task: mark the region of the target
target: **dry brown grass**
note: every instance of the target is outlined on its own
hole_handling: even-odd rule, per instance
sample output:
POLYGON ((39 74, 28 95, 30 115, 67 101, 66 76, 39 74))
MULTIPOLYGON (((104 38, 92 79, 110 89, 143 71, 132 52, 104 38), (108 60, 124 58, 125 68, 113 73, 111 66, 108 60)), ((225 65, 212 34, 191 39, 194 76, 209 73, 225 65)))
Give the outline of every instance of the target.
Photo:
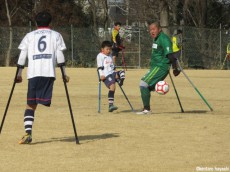
MULTIPOLYGON (((15 89, 2 132, 0 136, 0 172, 13 171, 48 171, 114 172, 191 172, 196 171, 196 167, 230 167, 230 113, 230 97, 229 93, 230 83, 230 71, 198 70, 184 70, 213 108, 212 113, 182 74, 174 79, 185 113, 181 113, 172 85, 170 92, 164 96, 152 94, 151 102, 153 114, 144 116, 131 113, 128 103, 117 86, 115 97, 115 104, 120 107, 116 112, 108 113, 107 94, 108 90, 102 84, 102 113, 97 113, 97 101, 98 85, 96 69, 67 68, 67 72, 71 79, 68 87, 79 139, 81 144, 76 145, 69 111, 64 88, 60 75, 59 69, 57 69, 57 78, 54 88, 52 106, 48 108, 38 105, 33 131, 33 143, 29 145, 19 145, 18 141, 24 133, 23 117, 26 100, 27 82, 25 78, 26 69, 23 71, 24 83, 16 85, 15 89)), ((130 69, 126 72, 127 76, 124 89, 135 109, 139 110, 142 106, 138 85, 141 77, 147 70, 130 69)), ((16 68, 0 68, 2 78, 0 86, 1 94, 0 105, 1 121, 11 88, 16 68)), ((170 78, 165 79, 171 85, 170 78)))

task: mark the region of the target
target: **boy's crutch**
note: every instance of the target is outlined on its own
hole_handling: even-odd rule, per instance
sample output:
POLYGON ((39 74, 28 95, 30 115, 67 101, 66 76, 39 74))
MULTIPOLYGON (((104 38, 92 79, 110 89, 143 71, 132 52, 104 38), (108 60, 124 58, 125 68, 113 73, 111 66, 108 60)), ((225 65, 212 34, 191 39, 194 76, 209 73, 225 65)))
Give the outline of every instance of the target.
POLYGON ((122 92, 130 106, 131 109, 134 113, 134 110, 130 102, 123 89, 122 86, 121 86, 118 84, 122 92))
POLYGON ((8 109, 8 108, 10 104, 11 99, 12 97, 16 82, 17 76, 19 69, 19 67, 17 67, 17 68, 14 80, 12 88, 9 96, 7 104, 5 110, 1 124, 0 129, 0 135, 1 133, 5 119, 8 109))
POLYGON ((98 113, 100 113, 101 109, 101 81, 99 73, 98 69, 99 71, 99 67, 97 70, 99 83, 98 84, 98 113))
POLYGON ((203 96, 192 82, 186 74, 180 64, 178 60, 177 59, 177 64, 181 71, 187 79, 198 94, 209 108, 212 112, 214 110, 212 108, 203 96))
POLYGON ((176 89, 174 82, 170 73, 169 71, 169 74, 172 84, 173 85, 176 96, 181 109, 182 114, 184 111, 182 105, 180 101, 179 96, 176 89))
POLYGON ((63 67, 63 64, 59 64, 59 66, 61 70, 63 81, 66 93, 68 103, 69 107, 70 115, 71 115, 72 123, 74 131, 76 142, 76 144, 79 144, 79 140, 77 134, 75 124, 73 115, 72 110, 71 104, 68 91, 66 82, 65 79, 66 81, 63 67))

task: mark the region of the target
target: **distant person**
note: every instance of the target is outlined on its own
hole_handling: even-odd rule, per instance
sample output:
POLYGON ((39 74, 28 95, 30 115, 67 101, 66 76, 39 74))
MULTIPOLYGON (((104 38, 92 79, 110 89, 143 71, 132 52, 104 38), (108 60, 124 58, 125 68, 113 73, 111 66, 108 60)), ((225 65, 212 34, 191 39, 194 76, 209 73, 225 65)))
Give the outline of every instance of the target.
POLYGON ((118 109, 118 107, 114 105, 114 96, 116 87, 116 83, 117 81, 119 85, 122 86, 125 78, 125 74, 124 70, 117 71, 115 70, 115 66, 113 62, 113 60, 111 56, 111 51, 112 45, 110 41, 103 41, 101 45, 101 51, 97 56, 97 64, 100 80, 103 81, 106 86, 109 90, 108 94, 109 112, 113 112, 113 111, 118 109))
POLYGON ((229 61, 230 59, 230 43, 228 43, 227 46, 227 57, 229 61))
POLYGON ((182 31, 183 30, 179 29, 175 31, 177 32, 172 36, 172 43, 174 56, 176 59, 180 59, 181 55, 182 47, 182 31))
POLYGON ((120 36, 119 31, 121 27, 121 23, 119 22, 115 22, 114 27, 112 31, 112 51, 113 61, 115 65, 116 63, 116 58, 118 57, 119 51, 121 51, 123 47, 122 44, 122 40, 120 36))
MULTIPOLYGON (((28 144, 32 142, 32 128, 34 120, 35 113, 38 103, 50 107, 51 103, 53 89, 53 85, 56 77, 55 70, 56 61, 64 70, 65 63, 65 59, 62 51, 66 49, 64 41, 60 33, 50 29, 49 24, 51 23, 52 17, 49 12, 40 12, 36 15, 35 20, 38 28, 31 32, 26 34, 26 35, 21 42, 18 48, 21 50, 18 61, 18 66, 19 70, 16 81, 18 83, 22 82, 22 78, 21 74, 28 57, 28 62, 27 77, 28 81, 27 104, 26 109, 24 115, 24 120, 25 134, 19 142, 19 144, 28 144)), ((64 81, 68 83, 69 78, 65 75, 64 81)))
MULTIPOLYGON (((169 72, 172 63, 174 67, 175 66, 176 60, 173 55, 171 39, 163 32, 161 27, 159 23, 158 22, 154 22, 149 24, 149 30, 150 34, 153 39, 152 50, 150 66, 150 70, 141 78, 140 85, 140 89, 142 101, 144 106, 142 111, 137 113, 138 114, 150 114, 151 112, 150 103, 151 91, 155 91, 155 86, 157 82, 162 81, 166 78, 169 72)), ((173 68, 173 72, 176 77, 179 73, 179 72, 177 68, 173 68)))

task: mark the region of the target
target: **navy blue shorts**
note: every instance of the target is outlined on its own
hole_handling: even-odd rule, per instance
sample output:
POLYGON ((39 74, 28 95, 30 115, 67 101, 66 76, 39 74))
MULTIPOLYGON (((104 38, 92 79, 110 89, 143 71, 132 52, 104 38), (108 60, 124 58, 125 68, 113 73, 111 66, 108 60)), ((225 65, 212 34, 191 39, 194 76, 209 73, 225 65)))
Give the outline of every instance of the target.
POLYGON ((118 48, 112 48, 112 56, 114 56, 118 57, 119 53, 119 51, 122 49, 118 48))
POLYGON ((111 88, 109 87, 113 84, 115 84, 116 80, 116 72, 115 72, 112 74, 108 75, 104 81, 104 84, 107 86, 105 87, 111 88))
POLYGON ((55 79, 54 77, 35 77, 28 80, 28 86, 27 99, 27 103, 28 105, 32 105, 41 104, 46 106, 50 106, 51 102, 53 87, 53 86, 55 79))

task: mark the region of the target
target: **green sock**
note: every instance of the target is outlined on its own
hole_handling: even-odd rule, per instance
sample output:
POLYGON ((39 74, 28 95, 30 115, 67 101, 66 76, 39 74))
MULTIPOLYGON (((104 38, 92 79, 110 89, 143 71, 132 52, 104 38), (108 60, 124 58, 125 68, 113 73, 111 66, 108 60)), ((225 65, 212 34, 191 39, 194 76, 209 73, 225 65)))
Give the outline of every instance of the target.
POLYGON ((144 107, 150 107, 150 99, 151 95, 149 89, 144 87, 140 87, 141 96, 144 107))

